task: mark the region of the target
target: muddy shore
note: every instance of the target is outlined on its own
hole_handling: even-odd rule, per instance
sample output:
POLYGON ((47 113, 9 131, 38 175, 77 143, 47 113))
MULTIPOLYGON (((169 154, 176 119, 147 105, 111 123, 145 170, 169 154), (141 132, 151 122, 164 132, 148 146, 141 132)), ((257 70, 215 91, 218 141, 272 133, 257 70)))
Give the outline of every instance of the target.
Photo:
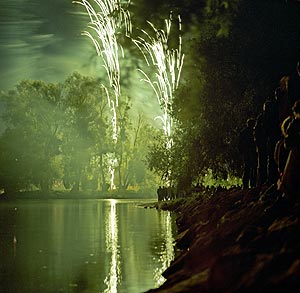
POLYGON ((193 198, 183 199, 172 202, 159 202, 155 207, 174 211, 177 215, 178 237, 175 245, 182 251, 163 275, 167 280, 160 288, 149 290, 148 293, 205 292, 298 292, 300 285, 300 203, 282 197, 277 191, 271 188, 267 190, 243 190, 237 189, 216 191, 215 195, 208 197, 199 195, 193 198))

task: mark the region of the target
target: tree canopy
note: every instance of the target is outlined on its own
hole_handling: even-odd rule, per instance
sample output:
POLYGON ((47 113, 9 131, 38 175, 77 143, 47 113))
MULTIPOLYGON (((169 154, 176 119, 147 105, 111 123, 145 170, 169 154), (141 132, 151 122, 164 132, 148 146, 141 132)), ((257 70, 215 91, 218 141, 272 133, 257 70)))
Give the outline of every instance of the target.
MULTIPOLYGON (((117 169, 115 181, 118 190, 131 188, 135 189, 151 187, 145 178, 147 173, 145 159, 147 149, 144 140, 152 141, 153 128, 146 123, 141 113, 136 124, 129 115, 130 102, 121 105, 118 117, 120 124, 119 134, 120 138, 117 144, 112 143, 111 138, 110 115, 105 91, 99 86, 99 79, 83 76, 78 73, 74 73, 63 82, 59 84, 47 83, 42 81, 26 80, 17 85, 15 90, 0 95, 0 103, 6 107, 1 120, 5 125, 4 130, 0 138, 1 153, 0 158, 0 185, 6 192, 37 189, 45 191, 55 188, 64 188, 75 191, 84 190, 106 190, 110 180, 109 161, 110 157, 115 157, 117 161, 117 169)), ((154 177, 149 174, 148 181, 154 177)))

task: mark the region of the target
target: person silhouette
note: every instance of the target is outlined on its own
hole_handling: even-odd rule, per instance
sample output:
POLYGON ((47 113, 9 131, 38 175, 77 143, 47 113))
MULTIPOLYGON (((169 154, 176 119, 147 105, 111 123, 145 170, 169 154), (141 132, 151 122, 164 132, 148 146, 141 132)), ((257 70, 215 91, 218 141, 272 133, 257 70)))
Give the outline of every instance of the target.
POLYGON ((294 104, 292 108, 294 116, 292 121, 289 124, 286 131, 285 142, 285 146, 289 151, 289 153, 283 174, 282 179, 278 187, 279 190, 282 191, 284 196, 293 200, 299 200, 300 190, 300 100, 297 100, 294 104))
POLYGON ((239 150, 243 157, 243 176, 242 178, 243 188, 246 189, 250 187, 252 188, 256 186, 256 179, 257 159, 256 146, 255 144, 253 132, 255 121, 253 118, 249 118, 246 123, 246 125, 240 133, 239 138, 239 142, 238 146, 239 150))

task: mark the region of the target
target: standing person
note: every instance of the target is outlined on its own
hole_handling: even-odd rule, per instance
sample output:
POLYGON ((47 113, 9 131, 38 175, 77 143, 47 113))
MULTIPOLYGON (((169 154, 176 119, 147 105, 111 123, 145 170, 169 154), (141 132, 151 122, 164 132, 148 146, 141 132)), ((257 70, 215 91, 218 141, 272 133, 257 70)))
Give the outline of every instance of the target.
POLYGON ((289 116, 282 122, 281 127, 281 131, 282 135, 281 139, 277 142, 275 149, 274 158, 277 166, 278 172, 278 180, 277 185, 278 187, 281 183, 283 174, 286 164, 289 153, 289 150, 286 149, 285 144, 285 140, 287 136, 287 130, 289 126, 289 125, 293 120, 293 116, 289 116))
POLYGON ((255 142, 257 147, 258 153, 258 186, 261 186, 265 184, 269 186, 276 183, 278 178, 277 168, 276 163, 274 159, 274 153, 277 142, 280 140, 280 133, 278 105, 276 98, 270 99, 269 97, 263 105, 263 112, 258 116, 254 130, 255 142))
POLYGON ((295 68, 294 72, 291 73, 289 77, 288 84, 288 94, 289 106, 291 110, 294 104, 300 97, 300 61, 298 61, 295 68))
POLYGON ((244 189, 251 187, 253 189, 256 185, 256 178, 257 160, 257 156, 256 149, 253 132, 254 127, 255 123, 255 119, 249 118, 246 123, 246 127, 240 132, 238 148, 243 157, 244 168, 243 172, 243 176, 242 180, 244 189))
POLYGON ((282 180, 279 185, 279 190, 281 190, 285 196, 294 200, 300 200, 300 100, 297 100, 292 108, 294 116, 294 118, 287 128, 285 140, 285 147, 290 150, 282 178, 282 180))
MULTIPOLYGON (((292 115, 292 111, 289 104, 288 98, 288 94, 287 89, 280 87, 279 87, 275 89, 275 91, 274 95, 278 105, 278 115, 280 128, 286 118, 292 115)), ((287 77, 283 77, 280 81, 280 83, 284 83, 283 82, 282 80, 287 77)))
POLYGON ((157 190, 157 195, 158 201, 162 201, 162 189, 160 185, 159 188, 157 190))
POLYGON ((256 146, 258 159, 257 164, 257 186, 260 187, 266 183, 267 179, 267 138, 264 115, 265 103, 263 107, 263 112, 258 115, 254 128, 254 138, 256 146))
POLYGON ((278 100, 277 102, 276 96, 268 100, 267 105, 265 111, 265 119, 267 138, 267 183, 269 186, 276 183, 278 179, 278 175, 277 166, 274 157, 275 148, 278 141, 280 140, 281 136, 279 117, 278 100))

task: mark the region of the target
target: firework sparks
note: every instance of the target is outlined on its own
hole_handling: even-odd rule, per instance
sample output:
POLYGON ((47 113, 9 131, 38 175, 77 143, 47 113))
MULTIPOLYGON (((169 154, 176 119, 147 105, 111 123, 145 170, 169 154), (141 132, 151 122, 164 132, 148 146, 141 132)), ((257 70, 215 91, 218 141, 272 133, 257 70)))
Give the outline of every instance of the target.
MULTIPOLYGON (((148 66, 152 66, 156 69, 155 76, 155 80, 152 80, 143 70, 139 69, 139 70, 144 76, 143 80, 150 84, 155 93, 159 104, 162 109, 163 113, 162 115, 155 117, 155 119, 160 119, 163 125, 163 129, 167 139, 167 147, 170 148, 172 144, 171 133, 173 121, 170 113, 172 112, 173 96, 174 92, 177 88, 179 83, 184 58, 184 54, 182 54, 182 39, 180 34, 179 37, 177 49, 170 49, 168 45, 172 21, 172 15, 170 18, 165 20, 165 31, 160 29, 156 29, 152 23, 148 21, 148 22, 155 34, 154 38, 144 30, 142 31, 146 38, 139 37, 133 41, 141 51, 148 66)), ((178 16, 179 31, 181 31, 181 18, 178 16)))
MULTIPOLYGON (((119 30, 125 26, 126 36, 129 36, 131 31, 131 26, 130 15, 128 11, 122 8, 121 1, 119 0, 94 0, 93 2, 97 7, 98 13, 94 8, 90 2, 86 0, 72 1, 83 6, 84 6, 89 17, 90 21, 88 27, 91 30, 83 32, 83 34, 89 37, 92 41, 95 47, 98 56, 102 58, 104 64, 103 65, 107 73, 110 87, 113 92, 113 98, 109 93, 106 87, 102 85, 105 89, 107 95, 109 108, 112 113, 112 117, 111 121, 113 134, 112 133, 112 138, 115 144, 118 138, 117 115, 117 109, 119 102, 119 98, 121 94, 120 85, 120 74, 119 55, 123 56, 123 52, 122 48, 117 41, 117 35, 119 30)), ((114 183, 112 183, 110 188, 114 188, 114 183)), ((112 170, 112 178, 115 178, 112 170)), ((125 2, 129 5, 130 1, 125 2)))
MULTIPOLYGON (((170 18, 165 20, 165 30, 157 29, 155 27, 149 20, 148 23, 151 27, 154 33, 154 37, 143 30, 142 31, 146 38, 139 37, 133 41, 142 53, 146 61, 147 65, 155 68, 154 81, 143 70, 139 69, 144 77, 143 80, 150 84, 156 96, 163 113, 155 118, 161 120, 166 140, 165 143, 167 152, 169 152, 173 145, 172 132, 173 120, 171 115, 173 103, 173 95, 179 84, 184 58, 184 54, 182 54, 182 39, 179 33, 178 48, 174 49, 169 48, 169 42, 172 20, 172 14, 170 18)), ((171 170, 168 168, 165 177, 167 185, 170 185, 171 170)), ((178 27, 180 33, 181 31, 181 19, 178 15, 178 27)), ((169 164, 171 160, 170 153, 169 155, 169 164)))
MULTIPOLYGON (((126 35, 129 36, 131 29, 131 24, 129 12, 123 9, 119 0, 93 0, 100 10, 97 13, 88 0, 74 1, 73 2, 84 6, 88 14, 90 21, 88 26, 93 32, 86 31, 82 34, 89 37, 92 41, 95 47, 98 56, 102 58, 104 65, 103 65, 106 70, 110 86, 114 93, 114 97, 113 98, 107 93, 110 108, 113 113, 113 120, 116 115, 115 110, 118 106, 120 94, 120 76, 119 55, 123 55, 123 50, 119 45, 116 38, 118 31, 121 27, 125 26, 126 35)), ((113 136, 115 140, 118 133, 114 133, 113 136)), ((126 3, 129 4, 130 0, 126 3)))

